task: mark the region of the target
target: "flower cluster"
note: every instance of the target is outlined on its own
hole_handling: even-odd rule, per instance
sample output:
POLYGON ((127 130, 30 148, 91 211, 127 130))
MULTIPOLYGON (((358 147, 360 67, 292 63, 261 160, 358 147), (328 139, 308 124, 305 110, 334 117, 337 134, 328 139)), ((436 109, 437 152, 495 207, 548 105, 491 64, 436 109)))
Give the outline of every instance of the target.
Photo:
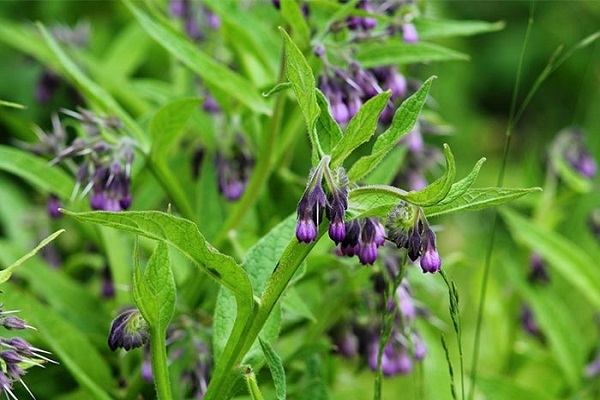
POLYGON ((298 220, 296 228, 296 236, 299 242, 308 243, 315 241, 318 235, 318 227, 323 219, 324 211, 330 222, 329 231, 330 238, 337 244, 343 241, 349 233, 345 221, 345 212, 348 206, 348 200, 347 177, 343 168, 331 171, 329 167, 329 156, 323 158, 317 167, 311 171, 305 192, 298 204, 297 210, 298 220), (329 193, 327 196, 321 182, 325 179, 328 185, 329 193))
POLYGON ((113 321, 111 325, 108 340, 108 344, 112 351, 114 351, 119 348, 123 348, 127 351, 141 346, 147 343, 150 337, 148 325, 137 308, 129 308, 119 314, 113 321))
MULTIPOLYGON (((394 314, 389 340, 383 347, 383 352, 381 358, 381 366, 384 376, 391 376, 408 374, 412 372, 414 362, 423 360, 427 352, 426 345, 420 336, 415 326, 415 322, 419 312, 412 295, 407 279, 405 277, 397 289, 393 298, 385 306, 381 300, 378 308, 385 307, 387 312, 394 314)), ((381 337, 381 328, 380 323, 375 323, 372 317, 362 320, 354 319, 350 326, 341 326, 331 332, 333 342, 337 353, 345 357, 351 358, 359 355, 365 358, 370 369, 376 372, 378 365, 378 360, 381 337)), ((388 283, 381 281, 386 279, 379 275, 375 275, 375 291, 372 293, 382 299, 381 292, 386 289, 377 286, 384 286, 388 283)))
POLYGON ((319 76, 319 88, 327 99, 330 105, 330 110, 333 117, 339 124, 346 124, 358 111, 362 104, 379 93, 388 90, 392 92, 390 101, 380 116, 381 122, 390 122, 395 110, 393 102, 398 99, 403 99, 407 91, 407 82, 404 76, 393 66, 364 69, 355 61, 351 62, 347 70, 336 67, 329 67, 323 55, 322 57, 327 67, 324 73, 319 76))
MULTIPOLYGON (((28 146, 30 150, 38 154, 54 156, 52 164, 63 162, 75 172, 77 184, 73 194, 82 189, 81 197, 90 193, 90 207, 95 210, 119 211, 128 209, 131 205, 132 200, 130 190, 131 167, 134 159, 133 142, 128 138, 121 138, 115 143, 109 143, 101 137, 103 131, 117 131, 123 129, 121 122, 117 119, 97 116, 89 110, 79 109, 79 112, 63 110, 63 112, 79 121, 83 130, 82 135, 68 144, 66 131, 57 115, 53 114, 52 121, 53 129, 49 134, 38 129, 39 143, 32 146, 28 146)), ((48 205, 48 211, 51 217, 58 217, 59 200, 51 195, 48 205)))
MULTIPOLYGON (((26 375, 26 371, 29 366, 43 366, 44 362, 57 363, 47 357, 48 352, 33 346, 27 341, 20 337, 13 337, 11 338, 0 338, 0 394, 4 392, 7 394, 7 398, 17 399, 12 390, 14 382, 20 382, 34 399, 34 396, 24 382, 22 376, 26 375)), ((5 311, 0 308, 0 326, 10 331, 28 329, 35 329, 18 317, 11 315, 15 311, 5 311)))
POLYGON ((416 207, 405 202, 401 202, 392 211, 388 216, 386 226, 388 230, 388 240, 396 244, 398 248, 403 248, 407 250, 410 261, 416 261, 420 256, 420 265, 424 273, 435 273, 439 271, 441 267, 441 260, 436 247, 436 238, 435 234, 429 225, 420 207, 416 207))
POLYGON ((339 255, 345 255, 349 257, 357 255, 360 262, 364 265, 372 265, 377 258, 377 252, 378 248, 385 245, 386 234, 383 226, 380 222, 378 218, 365 218, 363 219, 356 219, 346 223, 346 234, 340 244, 338 251, 339 255))

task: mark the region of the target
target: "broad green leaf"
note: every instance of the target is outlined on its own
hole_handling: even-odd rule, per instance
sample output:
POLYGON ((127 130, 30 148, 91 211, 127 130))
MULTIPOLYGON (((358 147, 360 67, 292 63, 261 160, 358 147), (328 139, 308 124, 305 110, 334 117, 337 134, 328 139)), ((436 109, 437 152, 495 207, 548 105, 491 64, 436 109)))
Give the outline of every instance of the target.
POLYGON ((317 89, 315 92, 318 106, 321 111, 315 123, 315 128, 317 137, 322 149, 325 154, 331 154, 332 149, 336 146, 342 137, 342 130, 330 114, 327 100, 321 91, 317 89))
POLYGON ((167 243, 185 255, 199 267, 205 270, 211 277, 224 286, 229 288, 244 305, 248 306, 252 304, 252 292, 250 282, 246 273, 231 257, 221 253, 210 245, 204 238, 194 223, 188 220, 157 211, 138 212, 134 211, 122 212, 91 212, 75 213, 64 210, 64 213, 78 220, 105 226, 133 233, 167 243))
POLYGON ((490 400, 529 400, 533 399, 540 400, 555 400, 555 397, 526 388, 518 384, 514 379, 498 378, 489 378, 477 377, 477 387, 482 392, 485 399, 490 400))
POLYGON ((561 294, 553 288, 543 287, 534 287, 527 282, 524 274, 520 273, 520 267, 513 261, 504 263, 505 272, 523 297, 527 305, 532 309, 533 315, 543 334, 547 338, 558 368, 562 371, 567 381, 573 389, 577 387, 582 377, 586 352, 581 332, 572 330, 576 325, 571 311, 562 300, 561 294))
POLYGON ((175 144, 180 134, 193 111, 197 109, 201 101, 199 98, 186 98, 169 103, 156 112, 150 123, 150 136, 152 140, 152 144, 150 153, 153 158, 158 159, 162 159, 175 144))
POLYGON ((134 2, 126 1, 126 5, 147 33, 176 58, 201 77, 205 81, 227 93, 231 97, 236 99, 253 111, 263 114, 270 114, 271 110, 260 93, 248 80, 216 61, 210 56, 199 50, 196 45, 168 26, 154 20, 139 8, 134 2))
POLYGON ((6 282, 11 276, 14 270, 30 258, 34 256, 41 249, 66 230, 62 229, 52 234, 45 239, 37 246, 35 248, 8 267, 0 271, 0 284, 6 282))
POLYGON ((513 210, 503 209, 501 213, 514 239, 523 245, 539 253, 558 274, 562 275, 564 279, 572 285, 596 307, 600 307, 600 271, 592 266, 597 265, 597 261, 575 243, 557 233, 535 225, 513 210))
POLYGON ((281 14, 291 29, 292 34, 294 37, 295 41, 300 49, 304 49, 308 48, 310 40, 310 29, 303 14, 299 4, 296 0, 281 0, 281 14))
POLYGON ((315 123, 321 111, 317 103, 316 94, 316 85, 313 73, 302 53, 283 28, 279 28, 284 41, 284 45, 286 64, 286 74, 294 92, 305 119, 307 128, 313 149, 313 154, 321 154, 322 150, 315 131, 315 123))
POLYGON ((134 274, 133 291, 136 304, 140 310, 144 318, 150 327, 160 332, 166 331, 168 325, 173 315, 175 308, 176 292, 174 278, 171 270, 168 247, 165 242, 158 242, 157 246, 149 260, 145 270, 143 274, 137 261, 134 274))
POLYGON ((113 397, 106 392, 115 388, 116 384, 113 379, 110 367, 94 346, 90 344, 88 337, 66 321, 50 307, 41 303, 33 296, 10 285, 10 289, 3 288, 3 303, 11 309, 13 304, 18 304, 23 316, 31 325, 36 327, 39 333, 49 346, 52 353, 51 358, 59 362, 62 368, 66 368, 77 382, 89 392, 96 399, 109 400, 113 397))
POLYGON ((146 134, 124 109, 113 99, 109 93, 100 86, 88 78, 60 46, 54 38, 42 24, 37 24, 40 30, 43 38, 51 51, 64 70, 67 77, 94 103, 102 107, 104 110, 113 114, 121 120, 124 125, 133 135, 145 153, 149 143, 146 134))
POLYGON ((456 169, 453 155, 448 145, 444 143, 444 152, 446 160, 446 170, 442 177, 441 177, 423 189, 417 192, 412 192, 407 193, 406 198, 407 201, 413 204, 421 206, 431 206, 436 204, 443 200, 449 192, 455 179, 456 169))
POLYGON ((483 164, 486 160, 485 158, 481 158, 476 164, 470 173, 466 177, 459 181, 453 184, 450 190, 444 199, 439 202, 440 205, 450 203, 457 199, 465 193, 472 185, 476 179, 483 164))
POLYGON ((67 199, 71 196, 74 185, 74 179, 57 166, 49 166, 49 162, 42 158, 22 150, 6 146, 0 145, 0 170, 2 170, 20 177, 26 181, 38 190, 48 193, 52 193, 63 199, 67 199))
POLYGON ((436 44, 424 42, 414 43, 410 44, 399 41, 390 41, 383 43, 366 43, 358 47, 355 57, 360 63, 363 68, 368 68, 392 65, 420 63, 438 61, 463 60, 469 60, 469 56, 463 53, 458 52, 436 44))
POLYGON ((219 362, 226 346, 234 326, 237 313, 237 308, 235 298, 231 291, 225 288, 221 288, 218 293, 213 318, 213 338, 212 342, 213 348, 213 356, 216 364, 219 362))
POLYGON ((359 180, 366 175, 378 165, 388 152, 394 148, 403 136, 410 132, 415 124, 428 95, 429 89, 435 77, 431 77, 425 81, 419 90, 403 102, 394 115, 391 126, 377 138, 370 155, 361 157, 351 168, 348 173, 348 177, 351 182, 359 180))
POLYGON ((379 116, 387 104, 391 95, 391 91, 386 91, 370 99, 362 105, 357 113, 348 124, 345 134, 333 149, 332 154, 331 166, 334 168, 342 164, 345 159, 359 146, 368 141, 375 132, 379 116))
POLYGON ((276 394, 276 398, 279 400, 286 400, 286 382, 285 373, 282 361, 273 348, 268 342, 264 341, 259 337, 260 344, 262 349, 268 366, 271 372, 275 388, 276 394))
POLYGON ((518 188, 491 187, 487 188, 476 188, 467 190, 464 194, 452 202, 443 204, 438 204, 428 207, 424 207, 424 211, 427 217, 437 216, 456 212, 473 211, 495 206, 498 206, 528 194, 541 190, 540 188, 518 188))
POLYGON ((275 94, 288 89, 292 87, 290 82, 283 82, 278 84, 268 91, 261 94, 265 97, 269 97, 275 94))
POLYGON ((23 105, 16 103, 8 101, 2 100, 0 100, 0 107, 5 107, 21 109, 25 109, 26 107, 23 105))
POLYGON ((443 37, 462 36, 468 36, 501 30, 505 27, 504 21, 493 22, 470 20, 439 20, 420 18, 414 19, 414 24, 420 39, 426 40, 443 37))

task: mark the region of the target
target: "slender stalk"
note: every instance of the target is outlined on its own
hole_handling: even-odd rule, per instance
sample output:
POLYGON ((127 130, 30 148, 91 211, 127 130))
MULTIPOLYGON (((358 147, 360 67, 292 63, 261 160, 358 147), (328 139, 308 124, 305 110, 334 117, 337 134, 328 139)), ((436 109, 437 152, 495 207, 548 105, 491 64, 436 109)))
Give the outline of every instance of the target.
POLYGON ((161 330, 153 330, 151 333, 150 347, 152 372, 158 399, 161 400, 172 400, 171 392, 165 341, 165 333, 161 330))
MULTIPOLYGON (((481 330, 487 294, 487 289, 491 267, 491 260, 495 241, 496 229, 498 221, 498 212, 495 208, 492 227, 485 258, 483 278, 480 290, 480 300, 478 305, 475 336, 473 346, 473 352, 470 377, 471 383, 468 399, 473 400, 474 392, 477 376, 477 366, 478 362, 481 336, 481 330)), ((509 118, 505 138, 502 162, 497 181, 499 188, 503 183, 504 177, 513 128, 515 123, 515 114, 517 99, 520 87, 522 69, 527 46, 533 25, 534 2, 532 0, 530 10, 530 15, 528 20, 528 24, 520 56, 514 90, 511 102, 509 118)))

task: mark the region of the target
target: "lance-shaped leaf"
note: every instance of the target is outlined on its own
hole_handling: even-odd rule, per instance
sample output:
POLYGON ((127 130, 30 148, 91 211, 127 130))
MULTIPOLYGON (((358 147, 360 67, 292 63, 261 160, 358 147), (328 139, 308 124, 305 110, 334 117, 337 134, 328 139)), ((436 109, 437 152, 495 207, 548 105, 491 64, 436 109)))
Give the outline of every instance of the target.
POLYGON ((145 320, 152 329, 164 333, 173 315, 175 308, 176 293, 175 284, 170 264, 168 248, 165 242, 158 242, 156 248, 149 260, 144 272, 140 267, 137 254, 135 255, 136 261, 136 265, 134 271, 132 290, 135 302, 145 320))
POLYGON ((456 169, 453 155, 448 145, 444 143, 444 152, 446 160, 446 169, 442 177, 441 177, 423 189, 417 192, 411 192, 407 193, 406 198, 407 201, 413 204, 421 206, 431 206, 436 204, 443 200, 450 191, 455 178, 456 169))
POLYGON ((476 179, 483 164, 486 160, 485 158, 481 158, 476 164, 470 173, 466 177, 452 185, 450 190, 444 199, 439 202, 439 204, 446 204, 452 202, 462 196, 472 185, 476 179))
POLYGON ((285 58, 286 68, 286 74, 289 81, 296 96, 299 105, 305 119, 314 154, 322 154, 318 137, 314 129, 316 121, 321 111, 317 103, 315 79, 311 68, 302 53, 283 28, 279 28, 284 41, 285 58))
POLYGON ((321 91, 317 89, 316 94, 317 103, 321 111, 316 121, 315 129, 317 137, 322 149, 325 154, 331 154, 332 149, 335 147, 342 138, 342 130, 330 114, 327 100, 321 91))
POLYGON ((380 135, 377 139, 370 154, 362 157, 352 166, 348 173, 348 177, 350 181, 357 181, 366 175, 379 164, 389 151, 395 147, 403 136, 410 132, 417 121, 418 117, 425 102, 432 82, 435 77, 432 77, 425 81, 419 90, 403 102, 394 115, 390 128, 380 135))
POLYGON ((286 384, 285 373, 282 361, 273 348, 268 342, 264 341, 259 337, 260 343, 262 349, 273 379, 274 384, 276 393, 276 398, 279 400, 286 400, 286 384))
POLYGON ((473 211, 504 204, 523 196, 541 190, 540 188, 514 188, 492 187, 486 188, 473 188, 468 190, 458 198, 449 203, 437 204, 433 206, 422 208, 427 217, 431 217, 458 212, 473 211))
POLYGON ((218 88, 239 101, 253 111, 264 114, 270 114, 270 109, 261 95, 259 90, 252 85, 247 79, 214 60, 212 57, 198 49, 196 45, 168 26, 151 18, 137 6, 134 2, 126 1, 126 5, 131 11, 140 24, 149 35, 176 58, 201 77, 205 81, 218 88))
MULTIPOLYGON (((466 211, 473 211, 501 205, 530 193, 541 190, 537 188, 501 188, 492 187, 488 188, 481 188, 469 189, 458 198, 450 202, 422 208, 427 217, 466 211)), ((386 216, 397 203, 406 199, 407 193, 394 187, 382 185, 373 185, 354 189, 349 192, 349 213, 351 217, 377 216, 382 217, 386 216)))
POLYGON ((352 118, 347 127, 344 135, 333 149, 332 154, 331 166, 334 168, 338 166, 359 146, 369 140, 374 133, 378 122, 379 116, 387 104, 391 95, 391 91, 386 91, 370 99, 362 105, 356 115, 352 118))
POLYGON ((473 20, 448 20, 419 18, 414 21, 415 27, 419 35, 419 38, 424 40, 443 37, 462 36, 468 36, 497 31, 503 29, 505 25, 504 21, 493 22, 473 20))

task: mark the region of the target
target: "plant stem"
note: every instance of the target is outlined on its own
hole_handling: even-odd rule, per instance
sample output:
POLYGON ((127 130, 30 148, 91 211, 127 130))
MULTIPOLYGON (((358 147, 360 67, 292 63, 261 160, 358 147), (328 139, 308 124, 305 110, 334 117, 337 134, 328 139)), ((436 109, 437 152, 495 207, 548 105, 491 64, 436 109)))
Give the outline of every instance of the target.
POLYGON ((172 400, 169 376, 165 340, 165 332, 158 330, 152 330, 151 335, 150 342, 151 362, 152 372, 158 399, 161 400, 172 400))

